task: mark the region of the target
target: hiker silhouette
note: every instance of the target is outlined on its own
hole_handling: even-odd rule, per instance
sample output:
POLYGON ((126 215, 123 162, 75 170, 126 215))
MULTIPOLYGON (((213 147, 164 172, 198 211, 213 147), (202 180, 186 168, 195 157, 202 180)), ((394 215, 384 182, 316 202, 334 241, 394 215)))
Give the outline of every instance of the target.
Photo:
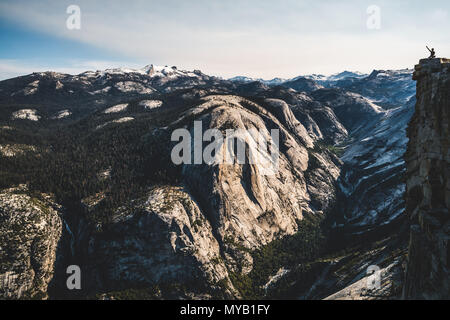
POLYGON ((426 47, 430 53, 429 59, 432 59, 436 57, 434 48, 433 48, 430 50, 427 45, 426 47))

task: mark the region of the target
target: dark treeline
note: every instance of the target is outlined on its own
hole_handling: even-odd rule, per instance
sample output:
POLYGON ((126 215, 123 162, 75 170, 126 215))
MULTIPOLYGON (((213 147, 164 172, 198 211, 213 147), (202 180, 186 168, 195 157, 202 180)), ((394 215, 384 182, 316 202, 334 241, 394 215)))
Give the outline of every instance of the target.
POLYGON ((170 136, 162 130, 157 130, 149 119, 137 119, 128 123, 117 124, 113 123, 94 131, 85 121, 75 124, 50 130, 37 126, 33 129, 16 127, 12 130, 3 130, 0 139, 0 144, 21 144, 34 146, 36 150, 10 157, 0 157, 0 188, 6 188, 24 183, 28 185, 31 192, 44 192, 54 194, 58 202, 64 205, 78 203, 84 198, 101 192, 105 193, 105 198, 95 211, 94 219, 106 220, 109 212, 131 198, 135 198, 144 193, 153 184, 177 183, 175 170, 170 161, 170 136), (103 177, 99 173, 109 171, 111 175, 103 177))

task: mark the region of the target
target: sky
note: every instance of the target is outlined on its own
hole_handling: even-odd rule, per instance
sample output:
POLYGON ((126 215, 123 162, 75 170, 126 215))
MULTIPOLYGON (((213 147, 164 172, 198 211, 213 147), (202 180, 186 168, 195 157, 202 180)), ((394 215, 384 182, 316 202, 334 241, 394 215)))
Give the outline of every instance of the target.
POLYGON ((88 70, 98 70, 117 67, 139 68, 149 64, 174 66, 186 70, 200 69, 207 74, 229 78, 237 75, 268 79, 276 77, 287 78, 308 74, 331 74, 347 70, 367 73, 375 69, 394 69, 411 68, 421 59, 428 55, 425 45, 436 48, 437 56, 450 58, 450 0, 432 0, 428 1, 410 0, 369 1, 361 0, 194 0, 109 0, 105 1, 47 0, 0 0, 0 80, 34 72, 49 70, 75 74, 88 70), (74 11, 66 11, 70 5, 76 5, 80 10, 79 20, 73 15, 74 11), (80 28, 67 28, 67 21, 80 21, 80 28))

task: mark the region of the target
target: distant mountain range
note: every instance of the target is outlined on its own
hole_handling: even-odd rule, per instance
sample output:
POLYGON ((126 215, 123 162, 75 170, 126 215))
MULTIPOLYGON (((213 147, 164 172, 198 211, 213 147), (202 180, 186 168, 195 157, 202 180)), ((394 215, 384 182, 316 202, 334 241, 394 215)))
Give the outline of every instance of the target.
POLYGON ((342 80, 348 78, 362 78, 368 75, 358 72, 343 71, 339 73, 328 76, 317 74, 298 76, 294 78, 288 79, 278 78, 274 78, 270 80, 266 80, 259 78, 253 78, 242 76, 238 76, 227 79, 231 81, 244 82, 252 82, 256 81, 261 82, 267 85, 279 85, 285 82, 295 81, 300 78, 304 78, 316 81, 318 82, 323 81, 335 81, 342 80))

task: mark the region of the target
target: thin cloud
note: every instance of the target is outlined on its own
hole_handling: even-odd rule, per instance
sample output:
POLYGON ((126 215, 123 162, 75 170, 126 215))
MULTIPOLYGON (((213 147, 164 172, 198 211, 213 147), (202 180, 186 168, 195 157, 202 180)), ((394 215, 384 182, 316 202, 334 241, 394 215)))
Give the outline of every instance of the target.
POLYGON ((382 14, 382 30, 368 30, 366 26, 367 15, 366 10, 371 1, 305 1, 289 0, 277 2, 269 1, 224 1, 200 0, 195 2, 177 1, 135 1, 128 3, 113 0, 105 2, 78 1, 82 12, 82 30, 69 30, 65 28, 66 8, 71 3, 67 1, 43 1, 37 2, 21 1, 17 2, 7 1, 0 4, 0 14, 29 27, 51 35, 84 43, 125 55, 130 61, 178 66, 187 69, 200 69, 208 73, 227 77, 239 74, 265 78, 294 76, 306 73, 334 73, 348 68, 367 72, 374 68, 401 68, 412 65, 425 54, 423 46, 427 43, 450 55, 449 35, 441 30, 443 26, 450 26, 446 16, 449 5, 447 1, 437 1, 432 8, 417 1, 379 1, 382 14))

